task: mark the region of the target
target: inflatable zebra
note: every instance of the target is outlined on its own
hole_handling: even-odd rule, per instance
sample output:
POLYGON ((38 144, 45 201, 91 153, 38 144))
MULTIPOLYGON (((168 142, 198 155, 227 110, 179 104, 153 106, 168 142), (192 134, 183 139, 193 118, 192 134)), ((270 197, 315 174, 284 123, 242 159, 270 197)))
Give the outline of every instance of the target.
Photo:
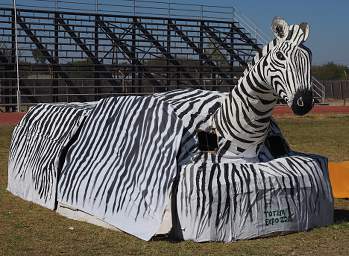
POLYGON ((159 233, 171 233, 174 237, 199 241, 231 241, 282 232, 299 231, 331 223, 333 215, 332 197, 327 170, 327 160, 323 157, 298 153, 291 151, 276 124, 271 118, 272 110, 278 98, 286 101, 296 114, 304 115, 312 108, 310 72, 311 52, 303 44, 309 33, 309 27, 305 24, 288 26, 282 18, 275 18, 272 25, 276 38, 264 48, 244 73, 238 84, 229 94, 200 90, 180 90, 143 97, 131 96, 107 98, 97 102, 81 104, 41 104, 30 109, 14 130, 10 149, 8 190, 23 198, 54 210, 66 216, 121 230, 146 240, 159 233), (216 131, 219 140, 216 152, 201 152, 196 136, 197 130, 216 131))
POLYGON ((296 115, 303 115, 310 111, 313 105, 311 76, 310 72, 311 60, 311 51, 303 45, 309 34, 309 26, 305 23, 290 26, 282 19, 278 17, 273 20, 272 27, 276 38, 264 47, 261 52, 254 58, 252 64, 244 72, 237 85, 227 96, 222 93, 199 90, 178 90, 166 93, 161 93, 154 95, 174 106, 177 115, 184 121, 184 128, 187 133, 184 137, 184 141, 181 149, 186 151, 181 152, 180 162, 185 162, 189 156, 197 155, 198 149, 195 131, 200 129, 205 130, 214 129, 221 138, 220 145, 217 155, 223 157, 253 160, 257 161, 258 152, 270 129, 272 111, 278 99, 281 99, 288 104, 296 115))

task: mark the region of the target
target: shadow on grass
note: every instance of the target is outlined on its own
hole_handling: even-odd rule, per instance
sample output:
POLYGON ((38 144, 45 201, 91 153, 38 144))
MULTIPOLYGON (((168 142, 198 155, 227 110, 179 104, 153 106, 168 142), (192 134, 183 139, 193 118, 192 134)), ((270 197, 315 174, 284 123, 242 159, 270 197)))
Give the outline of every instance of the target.
POLYGON ((183 242, 183 239, 181 239, 174 237, 171 233, 169 234, 157 235, 151 238, 151 241, 166 241, 172 243, 178 243, 183 242))
POLYGON ((345 222, 349 222, 349 210, 341 209, 335 209, 334 212, 334 223, 338 224, 341 223, 345 222))
MULTIPOLYGON (((335 209, 334 212, 334 224, 339 224, 347 222, 349 222, 349 210, 343 209, 335 209)), ((167 235, 158 235, 152 238, 151 241, 167 241, 171 243, 179 243, 184 241, 181 239, 175 238, 169 234, 165 234, 167 235)), ((287 233, 283 234, 286 235, 286 234, 287 233)))

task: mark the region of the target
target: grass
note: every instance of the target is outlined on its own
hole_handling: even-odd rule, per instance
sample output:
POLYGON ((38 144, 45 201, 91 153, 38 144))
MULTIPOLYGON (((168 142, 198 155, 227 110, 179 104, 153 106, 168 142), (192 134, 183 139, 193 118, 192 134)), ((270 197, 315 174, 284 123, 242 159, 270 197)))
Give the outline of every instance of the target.
POLYGON ((313 115, 306 117, 295 117, 281 118, 277 119, 278 123, 289 143, 292 149, 298 151, 315 153, 323 155, 329 158, 330 161, 342 161, 349 160, 349 115, 335 115, 331 116, 319 115, 313 115))
MULTIPOLYGON (((105 229, 89 224, 68 219, 58 215, 54 212, 23 200, 14 196, 6 191, 7 181, 7 163, 10 135, 13 127, 7 126, 0 126, 0 255, 349 255, 349 200, 336 200, 335 223, 328 227, 314 229, 310 231, 268 238, 251 240, 225 244, 221 243, 196 243, 189 241, 176 242, 163 239, 156 239, 150 242, 146 242, 126 234, 105 229)), ((336 161, 349 160, 349 116, 336 116, 330 117, 316 116, 299 118, 279 118, 278 122, 293 149, 301 151, 317 153, 328 156, 330 160, 336 161)))

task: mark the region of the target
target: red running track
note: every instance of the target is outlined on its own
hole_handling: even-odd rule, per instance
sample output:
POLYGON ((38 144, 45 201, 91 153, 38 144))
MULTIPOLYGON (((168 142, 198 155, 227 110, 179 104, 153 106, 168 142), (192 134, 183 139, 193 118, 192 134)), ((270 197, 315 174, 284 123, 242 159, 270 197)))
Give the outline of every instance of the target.
MULTIPOLYGON (((349 114, 349 106, 332 106, 320 105, 316 105, 309 114, 349 114)), ((21 119, 25 114, 25 112, 16 113, 18 112, 14 113, 0 113, 0 125, 16 125, 21 119)), ((287 106, 276 106, 273 111, 273 115, 276 116, 282 116, 293 115, 292 110, 287 106)))
POLYGON ((14 112, 12 113, 0 113, 0 125, 16 125, 21 119, 25 114, 25 112, 14 112))
MULTIPOLYGON (((309 114, 325 114, 329 115, 334 114, 349 114, 349 106, 339 106, 319 105, 315 105, 314 107, 309 114)), ((274 116, 278 116, 293 115, 293 113, 291 109, 287 106, 281 105, 274 107, 273 114, 274 116)))

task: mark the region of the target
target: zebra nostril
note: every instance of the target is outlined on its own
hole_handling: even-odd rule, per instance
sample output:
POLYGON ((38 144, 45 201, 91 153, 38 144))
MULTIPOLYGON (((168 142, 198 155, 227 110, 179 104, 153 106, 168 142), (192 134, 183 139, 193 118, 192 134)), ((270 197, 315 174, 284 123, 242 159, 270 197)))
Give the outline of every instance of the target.
POLYGON ((297 100, 297 104, 299 107, 303 107, 304 105, 304 103, 302 97, 299 97, 297 100))

